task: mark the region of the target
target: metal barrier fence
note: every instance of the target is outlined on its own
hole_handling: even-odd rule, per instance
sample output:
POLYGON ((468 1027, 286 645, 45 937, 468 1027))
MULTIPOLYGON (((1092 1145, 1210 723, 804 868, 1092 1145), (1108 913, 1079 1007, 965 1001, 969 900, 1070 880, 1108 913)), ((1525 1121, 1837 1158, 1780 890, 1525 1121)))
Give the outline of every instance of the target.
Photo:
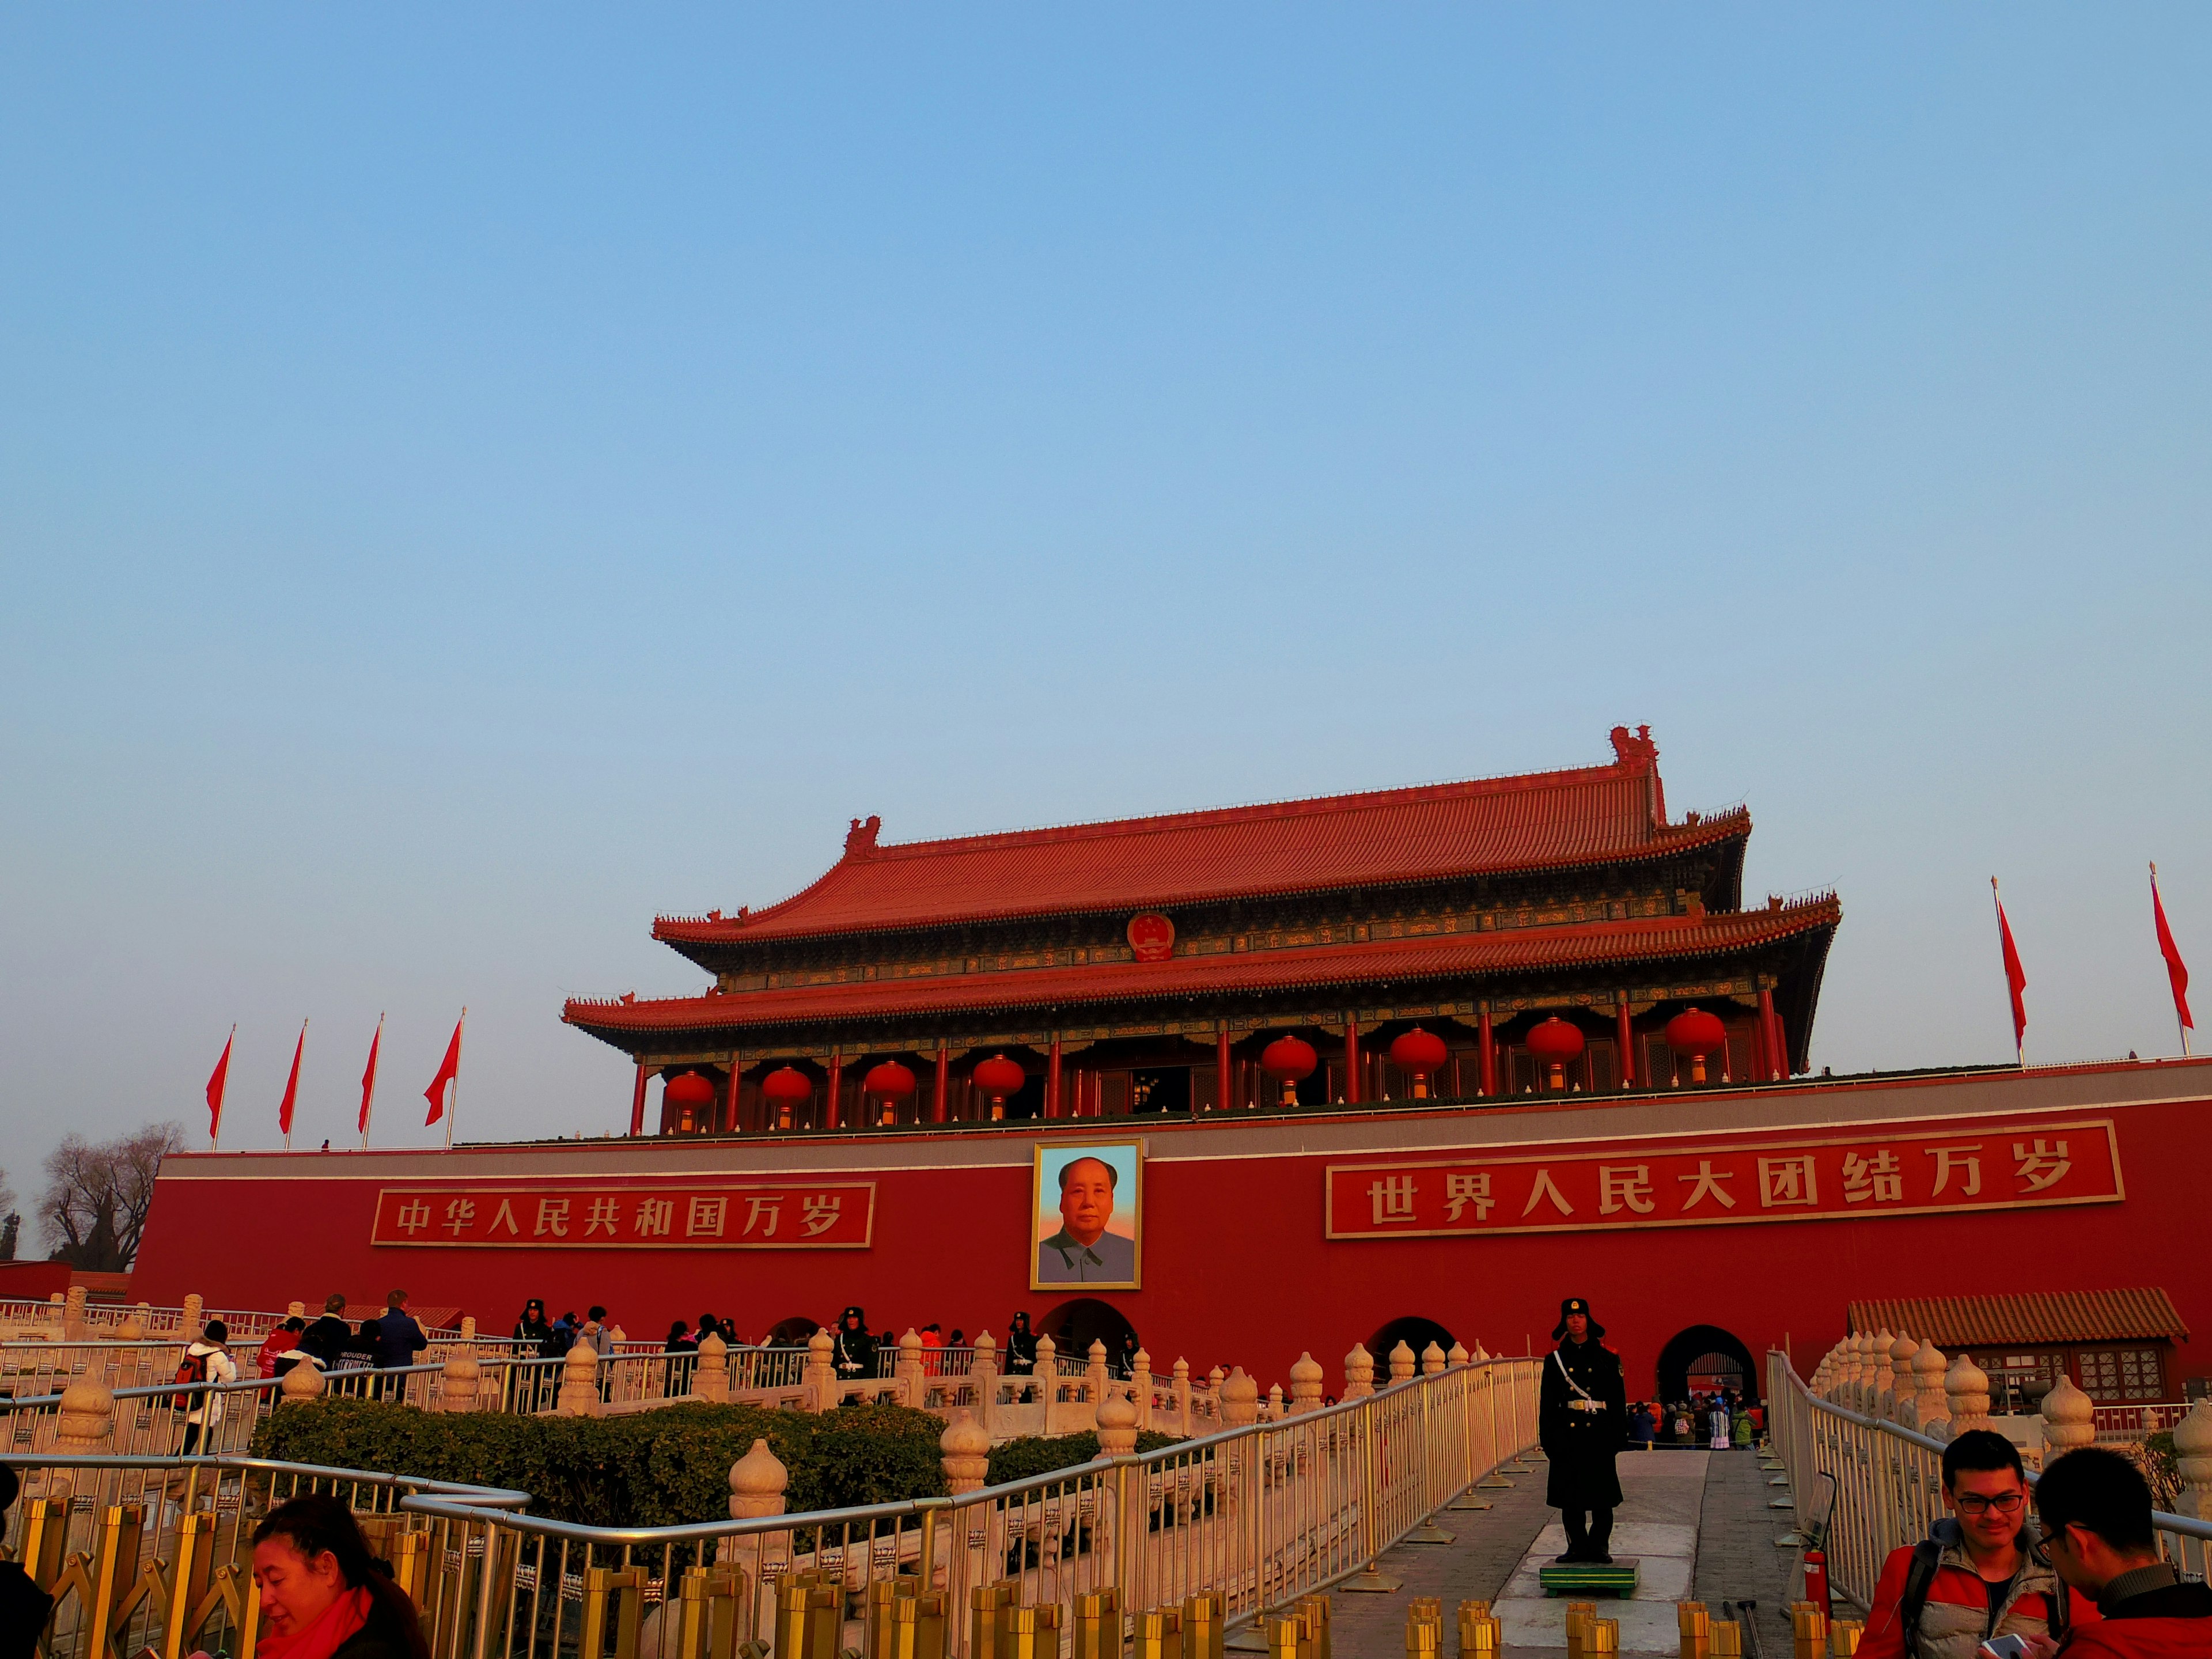
MULTIPOLYGON (((1530 1359, 1457 1367, 1338 1406, 962 1495, 798 1516, 774 1514, 686 1527, 597 1529, 525 1515, 486 1515, 429 1498, 406 1499, 404 1508, 463 1528, 471 1556, 489 1562, 469 1627, 436 1653, 556 1659, 572 1650, 598 1655, 611 1638, 617 1658, 714 1652, 769 1638, 782 1655, 798 1620, 830 1646, 876 1655, 884 1622, 904 1615, 941 1631, 942 1653, 957 1657, 993 1650, 975 1642, 974 1614, 1012 1604, 1061 1629, 1111 1603, 1114 1619, 1203 1596, 1228 1624, 1250 1620, 1357 1572, 1462 1491, 1534 1442, 1538 1368, 1530 1359)), ((744 1463, 732 1477, 744 1503, 744 1463)))
POLYGON ((465 1618, 459 1583, 472 1558, 453 1559, 465 1529, 449 1516, 526 1504, 527 1493, 229 1455, 152 1460, 125 1455, 62 1456, 7 1454, 0 1459, 17 1470, 23 1489, 6 1528, 9 1553, 57 1602, 44 1650, 49 1659, 101 1659, 150 1650, 162 1659, 182 1659, 197 1650, 251 1655, 259 1632, 258 1595, 252 1577, 251 1530, 269 1508, 301 1492, 328 1490, 344 1498, 359 1516, 374 1551, 392 1565, 396 1580, 414 1596, 428 1630, 447 1637, 465 1618), (427 1522, 399 1512, 404 1498, 434 1494, 444 1513, 427 1522))
MULTIPOLYGON (((1830 1476, 1836 1485, 1826 1526, 1826 1548, 1831 1587, 1866 1610, 1884 1561, 1892 1551, 1919 1541, 1947 1511, 1942 1495, 1941 1461, 1945 1443, 1890 1421, 1844 1407, 1811 1392, 1784 1352, 1770 1352, 1767 1364, 1769 1437, 1785 1465, 1802 1526, 1808 1504, 1830 1476)), ((2212 1523, 2160 1511, 2154 1516, 2164 1556, 2183 1572, 2203 1577, 2212 1541, 2212 1523)))
POLYGON ((1455 1367, 1338 1405, 1006 1485, 933 1498, 797 1516, 757 1512, 780 1504, 781 1471, 759 1447, 732 1475, 745 1518, 666 1528, 592 1528, 523 1514, 521 1495, 231 1458, 8 1456, 27 1480, 8 1540, 41 1585, 64 1592, 49 1659, 92 1659, 148 1641, 169 1659, 228 1634, 231 1652, 250 1654, 256 1607, 245 1547, 252 1520, 305 1482, 347 1490, 420 1609, 437 1659, 602 1659, 834 1652, 890 1653, 882 1635, 890 1622, 924 1626, 916 1652, 970 1659, 995 1649, 975 1635, 1012 1604, 1039 1630, 1110 1617, 1115 1632, 1144 1608, 1185 1605, 1219 1624, 1254 1620, 1352 1575, 1535 1438, 1538 1365, 1526 1358, 1455 1367), (82 1470, 98 1472, 94 1492, 67 1484, 82 1470))

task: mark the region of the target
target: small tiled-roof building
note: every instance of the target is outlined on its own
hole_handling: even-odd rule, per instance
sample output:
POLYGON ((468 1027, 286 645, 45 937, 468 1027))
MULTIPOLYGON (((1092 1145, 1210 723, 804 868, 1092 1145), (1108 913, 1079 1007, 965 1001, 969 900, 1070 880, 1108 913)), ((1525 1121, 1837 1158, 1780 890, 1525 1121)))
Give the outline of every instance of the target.
POLYGON ((2101 1291, 1907 1297, 1854 1301, 1848 1307, 1853 1333, 1907 1332, 1950 1354, 1964 1350, 1990 1376, 1998 1411, 2029 1407, 2058 1376, 2066 1376, 2100 1404, 2126 1405, 2173 1401, 2174 1344, 2188 1340, 2189 1330, 2164 1289, 2153 1287, 2101 1291))
POLYGON ((641 1130, 650 1077, 663 1076, 662 1133, 714 1133, 1036 1115, 1055 1117, 1267 1109, 1413 1097, 1498 1097, 1745 1084, 1803 1068, 1826 951, 1841 913, 1832 893, 1744 910, 1741 889, 1748 812, 1669 818, 1649 728, 1618 728, 1608 765, 1021 832, 886 845, 878 819, 854 820, 840 860, 802 892, 763 909, 656 921, 653 934, 713 976, 697 996, 570 1000, 563 1018, 630 1054, 639 1066, 631 1128, 641 1130), (1668 1027, 1692 1007, 1711 1020, 1668 1027))

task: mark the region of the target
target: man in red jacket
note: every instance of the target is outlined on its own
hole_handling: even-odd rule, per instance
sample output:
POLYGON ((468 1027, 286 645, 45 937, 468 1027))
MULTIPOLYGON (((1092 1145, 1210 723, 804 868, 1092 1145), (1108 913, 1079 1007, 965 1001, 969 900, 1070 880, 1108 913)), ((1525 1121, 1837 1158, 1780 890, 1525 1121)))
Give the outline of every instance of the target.
POLYGON ((2161 1559, 2154 1528, 2152 1496, 2142 1474, 2130 1461, 2112 1450, 2087 1446, 2056 1458, 2042 1474, 2035 1495, 2050 1560, 2066 1583, 2095 1598, 2102 1619, 2051 1648, 2034 1644, 2038 1655, 2056 1651, 2071 1659, 2168 1659, 2212 1654, 2212 1589, 2180 1582, 2174 1568, 2161 1559))
POLYGON ((1995 1637, 2014 1634, 2046 1643, 2080 1620, 2096 1618, 2095 1609, 2066 1590, 2036 1551, 2030 1534, 2027 1484, 2018 1451, 2006 1437, 1990 1431, 1968 1431, 1946 1446, 1942 1461, 1942 1493, 1954 1515, 1936 1523, 1929 1540, 1891 1553, 1879 1577, 1857 1659, 1975 1659, 1980 1646, 1995 1637))

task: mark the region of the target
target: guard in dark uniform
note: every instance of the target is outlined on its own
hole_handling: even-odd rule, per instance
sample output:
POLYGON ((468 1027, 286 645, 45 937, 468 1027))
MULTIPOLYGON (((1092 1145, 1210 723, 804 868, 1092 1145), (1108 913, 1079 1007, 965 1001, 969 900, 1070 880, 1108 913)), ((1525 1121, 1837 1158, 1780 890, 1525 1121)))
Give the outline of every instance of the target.
POLYGON ((1560 1510, 1568 1546, 1559 1562, 1608 1565, 1613 1514, 1622 1497, 1613 1460, 1626 1439, 1627 1420, 1624 1376, 1620 1356, 1602 1343, 1603 1328, 1593 1320, 1585 1299, 1571 1297, 1561 1304, 1560 1322, 1552 1334, 1559 1345, 1544 1363, 1540 1398, 1540 1442, 1549 1462, 1547 1503, 1560 1510))

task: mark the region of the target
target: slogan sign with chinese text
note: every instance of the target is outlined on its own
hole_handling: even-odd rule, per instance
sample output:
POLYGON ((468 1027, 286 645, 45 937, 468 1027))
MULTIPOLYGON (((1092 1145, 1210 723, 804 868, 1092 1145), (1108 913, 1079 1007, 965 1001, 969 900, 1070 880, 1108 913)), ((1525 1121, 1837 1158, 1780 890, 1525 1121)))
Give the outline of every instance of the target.
POLYGON ((1844 1218, 2120 1201, 2125 1195, 2111 1120, 2061 1123, 1978 1124, 1939 1135, 1917 1126, 1869 1125, 1863 1133, 1819 1139, 1673 1148, 1641 1146, 1610 1152, 1463 1158, 1412 1163, 1330 1164, 1325 1172, 1328 1238, 1468 1235, 1844 1218))
POLYGON ((380 1192, 371 1242, 380 1246, 684 1249, 866 1249, 872 1243, 873 1182, 810 1182, 675 1188, 577 1185, 538 1188, 398 1188, 380 1192))

